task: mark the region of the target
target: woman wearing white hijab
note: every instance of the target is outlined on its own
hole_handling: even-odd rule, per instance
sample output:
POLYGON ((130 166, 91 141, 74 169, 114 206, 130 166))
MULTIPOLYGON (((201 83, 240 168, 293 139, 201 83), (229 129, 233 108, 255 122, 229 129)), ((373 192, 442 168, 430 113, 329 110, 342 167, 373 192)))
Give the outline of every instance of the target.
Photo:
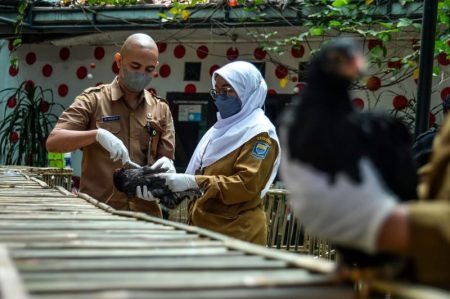
POLYGON ((280 160, 280 148, 275 128, 261 108, 264 104, 267 92, 267 86, 259 71, 250 63, 239 61, 230 63, 214 72, 212 79, 213 88, 211 94, 218 109, 217 121, 212 128, 208 130, 198 145, 190 161, 185 174, 163 174, 168 186, 173 192, 177 192, 199 188, 204 194, 193 203, 190 216, 192 224, 257 244, 265 245, 267 237, 266 220, 261 198, 265 195, 276 175, 280 160))

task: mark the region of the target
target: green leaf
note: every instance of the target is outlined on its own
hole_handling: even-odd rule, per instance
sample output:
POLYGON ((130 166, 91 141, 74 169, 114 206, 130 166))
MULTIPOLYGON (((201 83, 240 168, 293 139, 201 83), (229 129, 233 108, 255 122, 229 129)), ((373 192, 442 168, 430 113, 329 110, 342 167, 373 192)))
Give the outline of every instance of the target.
POLYGON ((349 1, 350 0, 335 0, 332 4, 333 7, 339 7, 337 8, 343 7, 347 5, 348 5, 349 1))
POLYGON ((319 27, 314 27, 310 29, 310 34, 313 36, 318 36, 322 35, 323 31, 323 28, 319 27))
POLYGON ((342 23, 336 20, 331 20, 329 23, 330 26, 333 27, 340 27, 342 23))
POLYGON ((402 18, 397 22, 397 28, 408 27, 412 25, 413 23, 414 22, 410 19, 402 18))

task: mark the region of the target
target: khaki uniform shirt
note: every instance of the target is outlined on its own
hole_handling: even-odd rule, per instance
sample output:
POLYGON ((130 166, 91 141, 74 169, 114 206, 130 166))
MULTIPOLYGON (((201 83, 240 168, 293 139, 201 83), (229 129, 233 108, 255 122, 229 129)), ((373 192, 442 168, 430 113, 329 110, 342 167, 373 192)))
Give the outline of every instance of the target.
POLYGON ((419 187, 419 193, 422 200, 416 203, 409 204, 410 233, 411 239, 409 250, 414 262, 416 276, 419 282, 450 289, 450 118, 447 117, 440 131, 435 138, 433 145, 433 151, 430 162, 420 170, 421 178, 421 183, 419 187))
MULTIPOLYGON (((91 130, 101 128, 108 130, 120 139, 128 149, 131 160, 141 165, 150 165, 162 155, 174 160, 175 138, 173 120, 167 103, 153 96, 145 90, 142 95, 142 99, 137 108, 133 110, 127 104, 123 98, 123 93, 119 86, 116 78, 111 84, 107 84, 87 89, 75 99, 74 103, 61 115, 55 128, 74 130, 91 130)), ((117 209, 121 209, 145 212, 160 217, 161 213, 159 206, 155 203, 151 203, 137 198, 129 198, 123 193, 116 190, 113 185, 113 173, 115 169, 123 167, 121 161, 113 162, 110 158, 110 153, 97 142, 83 148, 82 172, 80 186, 80 191, 87 194, 100 201, 105 202, 117 209)))
POLYGON ((279 151, 276 141, 270 138, 266 132, 256 136, 235 150, 219 160, 201 170, 200 175, 196 175, 196 180, 200 188, 204 191, 204 195, 194 203, 190 214, 192 224, 236 238, 258 244, 265 245, 267 240, 267 234, 266 219, 260 195, 271 175, 273 167, 279 151), (268 145, 265 155, 255 154, 255 147, 259 144, 268 145))

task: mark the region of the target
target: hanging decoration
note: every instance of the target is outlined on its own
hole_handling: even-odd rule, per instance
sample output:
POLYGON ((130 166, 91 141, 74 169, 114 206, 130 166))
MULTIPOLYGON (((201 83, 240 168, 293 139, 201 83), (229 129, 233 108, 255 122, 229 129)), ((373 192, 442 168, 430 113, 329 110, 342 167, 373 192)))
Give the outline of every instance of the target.
POLYGON ((70 56, 70 49, 66 47, 62 48, 61 47, 59 54, 61 60, 66 61, 70 56))
POLYGON ((198 47, 196 51, 197 55, 199 59, 203 59, 207 57, 209 53, 209 50, 207 46, 206 45, 202 45, 198 47))
POLYGON ((287 84, 289 81, 289 80, 288 76, 285 77, 279 80, 279 85, 281 88, 285 88, 287 84))
POLYGON ((158 42, 156 43, 158 48, 159 53, 161 53, 165 52, 165 51, 167 47, 167 43, 163 42, 158 42))
POLYGON ((187 93, 191 94, 196 93, 196 86, 193 84, 187 84, 185 87, 185 93, 187 93))
POLYGON ((10 65, 9 70, 9 74, 11 77, 15 77, 18 73, 19 72, 19 68, 18 67, 16 68, 12 65, 10 65))
POLYGON ((184 46, 182 45, 177 45, 174 49, 174 56, 179 59, 183 58, 185 56, 186 50, 184 46))
POLYGON ((282 79, 286 77, 288 74, 288 70, 285 66, 281 65, 278 65, 275 70, 275 75, 278 79, 282 79))
POLYGON ((36 62, 37 58, 35 53, 33 52, 29 52, 28 54, 27 52, 27 56, 26 54, 25 60, 28 65, 32 65, 36 62))
POLYGON ((67 85, 65 84, 60 84, 58 88, 58 92, 59 96, 64 97, 67 95, 69 90, 67 85))
POLYGON ((100 47, 96 47, 94 51, 94 57, 98 60, 100 60, 104 58, 105 54, 105 49, 103 47, 99 46, 100 47))
POLYGON ((53 69, 51 65, 49 64, 45 64, 42 68, 42 73, 44 77, 50 77, 53 71, 53 69))
POLYGON ((379 89, 381 86, 381 79, 376 76, 372 76, 368 78, 366 84, 367 89, 371 91, 375 91, 379 89))
POLYGON ((226 53, 227 59, 233 61, 231 60, 236 60, 239 56, 239 52, 238 48, 233 47, 229 47, 231 48, 228 48, 226 53))
POLYGON ((408 105, 408 100, 405 96, 401 95, 394 96, 392 104, 395 110, 401 110, 405 109, 408 105))
POLYGON ((352 101, 353 106, 359 110, 360 110, 364 109, 365 103, 363 99, 359 98, 354 98, 352 101))
POLYGON ((429 127, 433 126, 434 124, 435 126, 436 121, 436 117, 434 113, 430 112, 429 113, 429 127))
POLYGON ((305 50, 304 46, 299 44, 297 45, 293 45, 291 48, 291 55, 295 58, 300 58, 304 56, 305 50))
POLYGON ((442 101, 446 100, 446 99, 450 94, 450 87, 446 87, 441 90, 441 95, 440 93, 442 101))
POLYGON ((212 65, 209 70, 209 75, 212 76, 215 71, 220 68, 220 66, 216 64, 214 65, 212 65))
POLYGON ((165 64, 161 66, 159 70, 159 75, 163 78, 164 78, 168 77, 171 73, 171 69, 169 65, 165 64))
POLYGON ((273 96, 277 94, 276 90, 274 89, 268 89, 267 93, 269 97, 270 96, 273 96))
POLYGON ((266 59, 265 58, 267 54, 267 53, 263 48, 257 47, 259 48, 255 48, 254 51, 253 56, 254 54, 255 59, 260 60, 266 59))
POLYGON ((368 42, 368 47, 369 51, 378 46, 381 47, 383 47, 383 42, 381 40, 375 39, 370 39, 368 42))
POLYGON ((437 59, 439 63, 440 64, 444 66, 446 66, 450 64, 450 60, 447 56, 447 53, 443 52, 438 54, 437 59))
POLYGON ((78 79, 82 80, 83 79, 87 76, 88 72, 86 67, 82 66, 78 68, 76 74, 78 78, 78 79))

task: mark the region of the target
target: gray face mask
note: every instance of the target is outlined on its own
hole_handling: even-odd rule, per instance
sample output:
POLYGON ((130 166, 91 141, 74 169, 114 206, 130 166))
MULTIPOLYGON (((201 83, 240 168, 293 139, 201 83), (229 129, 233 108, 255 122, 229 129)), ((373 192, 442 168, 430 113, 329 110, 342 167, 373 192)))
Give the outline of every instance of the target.
POLYGON ((147 88, 151 82, 153 78, 145 74, 138 72, 131 72, 129 71, 125 68, 123 68, 123 74, 122 79, 124 84, 131 90, 135 92, 140 92, 147 88))

